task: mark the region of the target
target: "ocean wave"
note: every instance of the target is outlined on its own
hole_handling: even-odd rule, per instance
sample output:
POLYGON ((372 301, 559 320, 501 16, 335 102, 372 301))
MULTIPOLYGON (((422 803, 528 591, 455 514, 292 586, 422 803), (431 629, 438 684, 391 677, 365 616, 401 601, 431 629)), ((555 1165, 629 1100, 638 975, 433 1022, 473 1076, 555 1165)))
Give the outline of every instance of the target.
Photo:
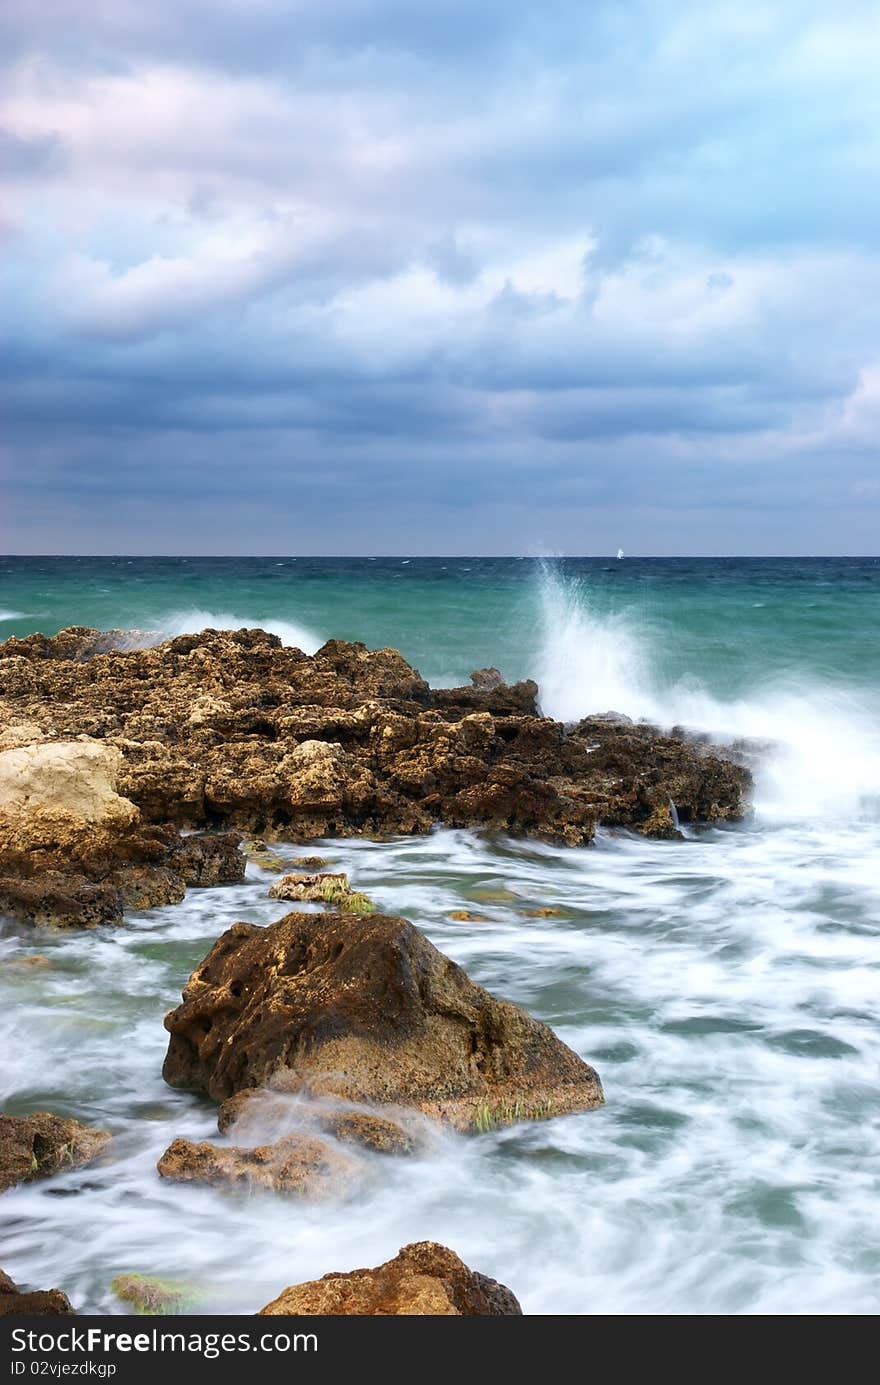
POLYGON ((325 641, 304 627, 288 621, 239 615, 228 612, 221 612, 198 609, 191 609, 171 613, 158 618, 156 623, 168 637, 199 632, 207 628, 223 630, 246 628, 260 628, 278 636, 285 646, 299 649, 308 654, 314 654, 325 641))
POLYGON ((10 610, 4 610, 0 609, 0 623, 23 619, 24 617, 23 613, 10 610))
POLYGON ((756 686, 747 696, 726 700, 713 694, 695 678, 664 681, 657 633, 630 612, 600 613, 595 609, 585 584, 567 579, 547 564, 541 578, 542 632, 534 675, 539 684, 542 711, 566 723, 600 711, 613 711, 668 727, 679 725, 702 732, 721 742, 740 738, 773 743, 774 748, 763 757, 756 773, 756 808, 759 813, 788 820, 805 820, 857 812, 873 817, 880 813, 880 720, 877 709, 862 692, 792 680, 756 686))

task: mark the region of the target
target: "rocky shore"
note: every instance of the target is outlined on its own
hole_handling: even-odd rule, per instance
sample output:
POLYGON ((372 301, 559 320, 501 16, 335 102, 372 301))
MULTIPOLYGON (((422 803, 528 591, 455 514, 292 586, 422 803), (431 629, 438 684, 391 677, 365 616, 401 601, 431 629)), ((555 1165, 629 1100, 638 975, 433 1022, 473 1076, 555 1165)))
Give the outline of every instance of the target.
MULTIPOLYGON (((275 858, 271 841, 424 833, 439 823, 579 845, 589 844, 599 823, 673 839, 683 821, 731 821, 746 812, 751 777, 734 753, 605 713, 566 727, 539 714, 535 683, 505 684, 496 670, 479 670, 466 688, 432 690, 397 652, 332 641, 310 658, 261 630, 207 631, 143 649, 93 630, 70 629, 51 639, 36 635, 0 644, 0 914, 35 924, 85 929, 122 922, 124 910, 180 902, 189 887, 243 881, 247 852, 279 876, 268 897, 317 907, 284 914, 266 927, 236 922, 220 936, 184 987, 182 1003, 165 1017, 170 1038, 162 1075, 169 1085, 206 1096, 218 1105, 218 1141, 175 1139, 158 1160, 156 1175, 173 1183, 211 1183, 264 1195, 314 1199, 350 1197, 380 1177, 388 1159, 412 1157, 444 1127, 477 1136, 495 1126, 587 1111, 604 1103, 599 1075, 546 1025, 478 985, 407 920, 382 914, 320 857, 275 858)), ((288 1287, 262 1313, 519 1314, 512 1292, 464 1265, 451 1250, 428 1242, 407 1246, 386 1264, 288 1287)), ((112 1154, 111 1134, 43 1111, 31 1116, 0 1115, 0 1191, 112 1154)), ((25 1293, 0 1274, 0 1312, 71 1312, 61 1291, 25 1293)), ((118 1296, 148 1312, 176 1297, 165 1283, 126 1271, 115 1278, 118 1296)))
POLYGON ((230 828, 271 839, 426 833, 436 824, 483 829, 575 845, 589 844, 599 823, 662 837, 676 837, 679 822, 733 820, 746 812, 751 776, 735 757, 681 733, 666 733, 615 715, 597 715, 567 727, 539 714, 535 683, 505 684, 497 670, 480 670, 466 688, 432 689, 397 651, 331 640, 311 658, 261 630, 205 631, 145 649, 107 649, 108 635, 75 627, 51 638, 34 635, 0 644, 0 910, 22 919, 76 926, 120 922, 123 910, 179 901, 189 885, 243 879, 245 863, 230 828))

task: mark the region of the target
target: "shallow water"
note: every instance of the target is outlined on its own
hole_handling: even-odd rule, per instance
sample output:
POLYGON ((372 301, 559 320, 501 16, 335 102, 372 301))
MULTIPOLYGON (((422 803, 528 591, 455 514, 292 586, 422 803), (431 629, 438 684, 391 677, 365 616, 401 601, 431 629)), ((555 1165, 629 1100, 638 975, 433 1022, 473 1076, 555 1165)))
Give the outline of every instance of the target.
POLYGON ((202 1287, 206 1311, 253 1312, 291 1282, 384 1259, 408 1241, 430 1237, 451 1245, 471 1264, 511 1285, 530 1313, 865 1313, 877 1311, 880 1227, 870 1211, 877 1195, 877 944, 880 892, 857 827, 838 836, 832 859, 821 828, 705 832, 687 843, 654 843, 606 834, 594 848, 571 851, 442 831, 423 841, 327 843, 326 851, 382 909, 408 916, 477 980, 543 1018, 602 1073, 608 1104, 599 1110, 472 1137, 447 1134, 414 1160, 373 1159, 373 1183, 351 1201, 310 1206, 264 1194, 243 1195, 164 1183, 153 1165, 173 1137, 217 1138, 213 1106, 162 1084, 163 1014, 218 933, 237 917, 267 923, 285 907, 265 898, 269 877, 251 865, 245 885, 191 892, 185 904, 133 917, 126 929, 74 935, 12 931, 3 940, 0 1090, 7 1109, 73 1112, 112 1129, 117 1138, 102 1163, 4 1196, 3 1262, 21 1281, 62 1284, 82 1311, 122 1311, 109 1286, 113 1275, 129 1269, 181 1278, 202 1287), (19 967, 16 957, 39 949, 48 967, 19 967), (448 913, 466 907, 487 921, 453 922, 448 913), (525 911, 549 904, 563 917, 528 918, 525 911))
MULTIPOLYGON (((233 609, 247 624, 282 618, 310 629, 311 648, 332 633, 399 645, 435 681, 460 682, 477 663, 539 678, 544 709, 562 718, 608 709, 774 741, 760 768, 751 822, 666 844, 603 832, 594 847, 577 851, 440 830, 428 839, 290 844, 329 856, 382 908, 408 917, 485 986, 542 1017, 601 1073, 608 1105, 595 1111, 475 1136, 441 1135, 415 1160, 371 1159, 369 1186, 349 1202, 316 1205, 163 1183, 154 1164, 173 1137, 216 1138, 214 1107, 162 1084, 163 1016, 220 931, 238 917, 266 924, 285 910, 265 897, 271 877, 250 865, 245 885, 190 892, 183 905, 131 916, 125 928, 72 935, 0 925, 0 1103, 15 1113, 47 1108, 107 1125, 117 1138, 101 1163, 5 1194, 0 1205, 0 1265, 21 1282, 64 1287, 80 1310, 123 1312, 109 1287, 114 1274, 137 1269, 196 1283, 208 1310, 251 1313, 292 1282, 385 1259, 409 1240, 436 1238, 513 1288, 528 1313, 873 1313, 880 1307, 878 992, 880 988, 880 653, 876 559, 735 564, 571 565, 549 568, 468 560, 406 566, 313 568, 305 581, 262 576, 269 559, 221 576, 207 569, 183 583, 191 599, 175 628, 203 624, 200 612, 233 609), (560 909, 556 917, 528 918, 541 905, 560 909), (20 965, 33 952, 47 956, 48 966, 20 965), (486 922, 451 920, 463 908, 486 922)), ((21 612, 17 632, 76 622, 141 626, 184 606, 169 565, 126 580, 84 559, 76 577, 19 569, 0 589, 3 610, 21 612)))

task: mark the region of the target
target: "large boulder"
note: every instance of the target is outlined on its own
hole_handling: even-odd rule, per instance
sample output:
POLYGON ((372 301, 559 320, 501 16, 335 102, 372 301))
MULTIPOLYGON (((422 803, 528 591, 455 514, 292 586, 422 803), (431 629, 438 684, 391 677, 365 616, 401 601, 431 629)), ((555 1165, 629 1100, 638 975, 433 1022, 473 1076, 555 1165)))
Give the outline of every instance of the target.
POLYGON ((111 1138, 108 1132, 85 1125, 74 1119, 65 1118, 46 1112, 40 1112, 30 1116, 22 1117, 0 1114, 0 1193, 19 1183, 28 1182, 89 1163, 99 1155, 111 1138))
POLYGON ((37 1291, 29 1291, 20 1289, 7 1274, 0 1270, 0 1316, 73 1315, 74 1311, 66 1294, 57 1289, 37 1291))
POLYGON ((171 1038, 162 1074, 171 1086, 204 1091, 219 1102, 244 1089, 263 1087, 285 1073, 289 1090, 306 1083, 347 1100, 412 1107, 465 1129, 552 1115, 598 1106, 604 1098, 597 1074, 544 1025, 513 1004, 495 999, 404 919, 382 915, 292 913, 267 928, 237 922, 220 937, 184 988, 182 1005, 165 1017, 171 1038))
POLYGON ((0 751, 0 850, 61 849, 78 845, 85 838, 131 826, 140 817, 134 804, 117 793, 116 787, 123 756, 117 747, 85 740, 34 743, 0 751))
POLYGON ((262 1315, 521 1315, 520 1304, 508 1288, 483 1274, 470 1270, 453 1251, 434 1242, 420 1242, 406 1246, 391 1260, 375 1268, 328 1274, 320 1279, 289 1287, 260 1311, 262 1315))

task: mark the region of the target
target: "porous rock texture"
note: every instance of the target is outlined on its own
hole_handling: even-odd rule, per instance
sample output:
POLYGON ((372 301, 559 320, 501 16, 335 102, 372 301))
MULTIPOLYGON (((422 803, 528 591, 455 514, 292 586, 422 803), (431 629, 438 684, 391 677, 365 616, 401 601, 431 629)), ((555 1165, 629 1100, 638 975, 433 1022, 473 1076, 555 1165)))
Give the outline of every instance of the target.
POLYGON ((85 1125, 79 1121, 44 1112, 20 1117, 0 1114, 0 1193, 19 1183, 28 1182, 89 1163, 101 1152, 111 1138, 108 1132, 85 1125))
POLYGON ((483 1274, 470 1270, 456 1254, 444 1246, 431 1242, 420 1242, 406 1246, 391 1260, 375 1268, 328 1274, 322 1278, 286 1288, 277 1298, 260 1310, 260 1315, 520 1315, 520 1304, 508 1288, 483 1274))
POLYGON ((638 826, 673 799, 680 820, 731 818, 744 811, 749 773, 683 733, 669 736, 621 717, 592 717, 568 727, 538 714, 534 682, 505 686, 496 670, 480 671, 468 688, 432 690, 397 651, 331 640, 311 658, 260 629, 183 635, 152 648, 79 656, 78 648, 92 649, 98 632, 73 630, 54 637, 32 636, 0 644, 0 728, 19 724, 55 741, 86 735, 119 751, 118 793, 138 807, 142 821, 202 828, 225 824, 272 836, 310 837, 427 830, 439 820, 451 826, 485 826, 577 844, 590 840, 597 820, 638 826))
MULTIPOLYGON (((591 841, 598 821, 660 836, 677 836, 675 821, 734 819, 746 810, 750 771, 704 741, 631 722, 620 716, 595 716, 568 727, 539 714, 534 682, 505 685, 496 669, 479 670, 468 687, 433 690, 397 651, 332 640, 310 657, 262 630, 204 631, 145 648, 121 648, 121 634, 76 628, 48 638, 39 634, 0 643, 0 911, 27 919, 83 925, 119 921, 122 909, 179 900, 188 877, 176 864, 182 832, 239 829, 269 839, 428 832, 435 824, 488 829, 575 845, 591 841)), ((244 857, 231 847, 221 879, 243 878, 244 857)))
POLYGON ((228 1184, 294 1194, 310 1199, 341 1195, 353 1187, 358 1171, 356 1163, 327 1142, 301 1133, 284 1136, 273 1143, 249 1148, 175 1139, 158 1162, 157 1169, 161 1176, 173 1181, 228 1184))
POLYGON ((382 915, 292 913, 266 928, 237 922, 220 937, 184 989, 182 1005, 165 1017, 171 1037, 162 1075, 171 1086, 204 1091, 220 1102, 245 1089, 262 1087, 285 1075, 289 1091, 304 1083, 343 1100, 410 1107, 463 1128, 549 1116, 599 1105, 603 1099, 598 1075, 544 1025, 510 1003, 494 999, 404 919, 382 915))
POLYGON ((38 1291, 28 1291, 20 1289, 6 1273, 0 1270, 0 1316, 74 1315, 74 1311, 66 1294, 57 1289, 38 1291))
POLYGON ((83 927, 122 922, 124 907, 142 909, 181 901, 188 885, 242 880, 246 862, 238 847, 238 833, 200 833, 182 837, 174 827, 145 825, 139 809, 116 790, 123 757, 119 747, 92 739, 45 741, 32 738, 42 734, 38 727, 21 722, 6 730, 7 748, 0 750, 0 912, 35 923, 83 927), (15 726, 33 739, 21 744, 15 726))

